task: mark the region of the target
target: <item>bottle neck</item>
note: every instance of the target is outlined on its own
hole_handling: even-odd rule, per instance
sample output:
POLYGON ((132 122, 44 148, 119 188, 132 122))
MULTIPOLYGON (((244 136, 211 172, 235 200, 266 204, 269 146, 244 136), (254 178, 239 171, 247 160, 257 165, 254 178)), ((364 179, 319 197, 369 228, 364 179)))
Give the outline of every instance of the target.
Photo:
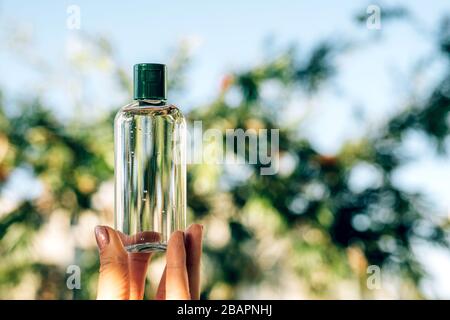
POLYGON ((164 99, 156 99, 158 100, 150 99, 139 99, 135 101, 137 101, 139 106, 147 106, 145 107, 154 106, 162 106, 166 104, 166 100, 164 99))

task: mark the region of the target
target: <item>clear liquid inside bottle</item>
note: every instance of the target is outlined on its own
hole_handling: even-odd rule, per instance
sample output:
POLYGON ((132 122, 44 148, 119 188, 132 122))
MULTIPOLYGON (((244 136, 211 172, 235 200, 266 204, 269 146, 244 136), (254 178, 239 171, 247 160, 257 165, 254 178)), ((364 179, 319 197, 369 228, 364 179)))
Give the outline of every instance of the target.
POLYGON ((178 108, 172 105, 167 105, 161 100, 139 100, 122 108, 115 117, 115 228, 125 234, 125 248, 131 252, 161 251, 166 249, 168 239, 173 231, 185 229, 186 213, 186 199, 185 120, 178 108))

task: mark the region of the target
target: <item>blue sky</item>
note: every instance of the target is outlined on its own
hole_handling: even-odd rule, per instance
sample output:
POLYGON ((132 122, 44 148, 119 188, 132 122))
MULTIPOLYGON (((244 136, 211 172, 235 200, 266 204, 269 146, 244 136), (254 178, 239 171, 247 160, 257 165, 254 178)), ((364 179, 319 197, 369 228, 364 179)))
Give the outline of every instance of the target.
MULTIPOLYGON (((214 95, 225 71, 238 70, 263 61, 266 57, 264 45, 269 36, 275 39, 275 46, 280 49, 294 43, 299 47, 300 55, 307 55, 309 48, 322 39, 365 39, 377 33, 354 23, 353 16, 365 8, 369 2, 363 1, 340 1, 338 6, 334 1, 263 1, 227 2, 214 4, 210 1, 187 2, 183 1, 170 1, 163 4, 157 1, 132 1, 128 2, 94 1, 42 1, 23 4, 19 1, 4 1, 0 2, 0 14, 3 31, 10 24, 19 23, 32 33, 37 51, 55 66, 67 64, 65 51, 68 39, 76 36, 77 31, 66 29, 67 7, 73 3, 81 8, 81 31, 93 35, 102 35, 111 40, 120 63, 130 71, 135 62, 152 61, 167 62, 167 54, 186 38, 198 43, 188 77, 187 95, 178 101, 185 109, 209 101, 214 95)), ((325 110, 316 107, 318 114, 327 114, 318 121, 323 125, 312 124, 306 131, 316 140, 318 148, 324 152, 335 152, 339 147, 338 139, 342 141, 366 131, 366 124, 348 123, 352 109, 348 108, 349 102, 362 107, 372 123, 383 121, 387 115, 395 111, 396 104, 404 99, 395 83, 395 76, 408 79, 412 67, 422 55, 430 53, 432 43, 407 26, 399 24, 384 24, 381 28, 387 39, 381 44, 376 42, 340 61, 340 72, 335 82, 347 97, 341 100, 333 91, 324 92, 320 105, 333 105, 325 110), (326 133, 317 134, 314 128, 331 125, 337 130, 328 137, 326 133), (345 124, 340 130, 336 122, 345 124)), ((3 71, 0 77, 0 84, 11 92, 37 80, 19 64, 20 60, 0 51, 0 66, 3 71)), ((446 1, 436 1, 432 7, 428 1, 408 1, 408 8, 426 28, 434 29, 437 20, 450 6, 446 1)))
MULTIPOLYGON (((222 75, 229 70, 240 70, 264 61, 266 55, 263 48, 268 37, 272 37, 279 49, 294 43, 298 45, 300 54, 306 54, 313 45, 324 39, 352 39, 369 40, 369 45, 363 49, 350 53, 338 61, 339 73, 330 88, 326 89, 312 102, 315 107, 310 120, 301 130, 303 134, 309 137, 320 151, 327 153, 336 152, 344 141, 358 137, 377 125, 397 111, 407 99, 408 86, 416 85, 416 79, 412 79, 412 69, 421 57, 433 55, 435 47, 431 36, 444 12, 450 13, 450 2, 446 0, 429 2, 425 0, 372 2, 368 1, 295 1, 289 0, 267 1, 228 1, 224 2, 202 1, 105 1, 25 1, 0 0, 0 86, 12 96, 24 87, 34 87, 42 78, 21 65, 21 60, 11 53, 10 46, 4 39, 11 25, 20 25, 30 32, 34 40, 36 51, 54 66, 64 68, 66 61, 67 42, 79 32, 66 29, 67 9, 68 5, 78 5, 81 10, 81 31, 91 35, 102 35, 111 40, 120 63, 131 72, 133 64, 146 61, 167 62, 168 53, 186 38, 198 45, 193 54, 193 62, 188 74, 186 96, 177 98, 175 102, 187 109, 209 101, 217 91, 222 75), (379 4, 383 11, 383 2, 392 5, 406 5, 427 32, 421 34, 409 26, 399 23, 382 23, 383 42, 377 42, 374 36, 377 31, 369 30, 364 25, 357 25, 352 18, 371 3, 379 4), (355 120, 353 114, 356 105, 363 110, 365 120, 355 120)), ((448 158, 438 160, 422 137, 415 136, 408 144, 409 151, 423 154, 418 162, 402 169, 398 174, 398 183, 411 190, 423 190, 443 209, 450 210, 450 163, 448 158)), ((424 92, 438 80, 443 67, 438 63, 424 73, 419 86, 424 92)), ((441 288, 436 283, 437 289, 450 298, 450 288, 441 288)), ((441 265, 448 269, 450 260, 446 257, 441 265)), ((300 111, 305 101, 300 98, 297 104, 300 111)), ((445 271, 433 270, 442 278, 445 271)), ((55 92, 55 101, 59 101, 55 92)))

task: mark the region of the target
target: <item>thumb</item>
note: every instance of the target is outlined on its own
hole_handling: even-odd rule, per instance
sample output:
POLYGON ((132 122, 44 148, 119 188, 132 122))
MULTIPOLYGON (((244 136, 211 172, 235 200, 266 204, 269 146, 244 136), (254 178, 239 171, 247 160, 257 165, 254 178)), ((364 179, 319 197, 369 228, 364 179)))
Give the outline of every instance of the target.
POLYGON ((105 226, 98 226, 94 229, 100 256, 100 271, 98 284, 97 299, 105 300, 127 300, 129 297, 129 283, 128 260, 128 256, 118 235, 113 229, 105 226))

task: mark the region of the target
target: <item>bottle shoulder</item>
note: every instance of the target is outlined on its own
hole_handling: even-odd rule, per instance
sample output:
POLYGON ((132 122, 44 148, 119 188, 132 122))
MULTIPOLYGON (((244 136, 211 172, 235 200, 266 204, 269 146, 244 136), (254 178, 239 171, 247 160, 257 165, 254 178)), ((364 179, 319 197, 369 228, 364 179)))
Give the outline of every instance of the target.
POLYGON ((152 105, 154 104, 143 104, 137 101, 133 101, 119 109, 115 117, 115 121, 116 120, 138 116, 151 116, 149 117, 163 116, 171 118, 175 121, 180 122, 185 122, 184 117, 182 113, 178 107, 170 103, 164 104, 152 105))

